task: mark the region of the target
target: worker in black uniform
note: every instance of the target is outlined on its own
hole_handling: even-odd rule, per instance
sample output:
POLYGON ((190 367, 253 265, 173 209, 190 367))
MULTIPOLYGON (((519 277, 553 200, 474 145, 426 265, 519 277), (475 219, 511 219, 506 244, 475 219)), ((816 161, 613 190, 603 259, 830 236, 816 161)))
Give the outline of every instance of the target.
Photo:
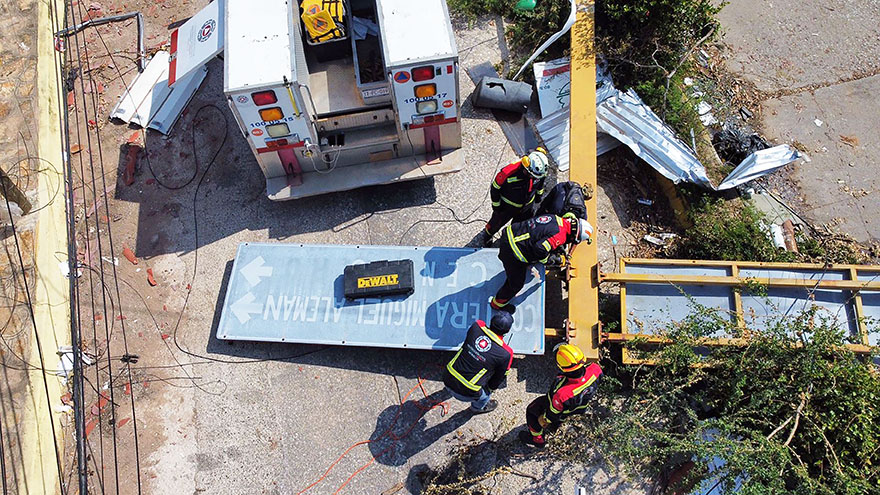
POLYGON ((570 181, 557 183, 547 194, 538 208, 536 215, 551 214, 562 216, 573 216, 577 218, 587 218, 586 199, 592 196, 592 189, 588 186, 586 189, 576 182, 570 181))
POLYGON ((498 172, 491 185, 490 191, 493 213, 490 219, 481 233, 483 245, 488 247, 494 235, 510 221, 516 222, 526 220, 532 217, 544 193, 544 185, 549 165, 549 160, 543 147, 535 150, 519 160, 506 166, 498 172))
POLYGON ((447 389, 455 399, 471 403, 471 411, 478 414, 491 412, 498 406, 497 400, 490 399, 492 392, 503 385, 513 359, 513 351, 503 340, 503 335, 509 331, 513 323, 513 318, 509 313, 499 312, 492 317, 490 326, 487 327, 484 321, 478 320, 469 328, 463 345, 444 369, 443 380, 447 389))
POLYGON ((598 382, 602 375, 602 371, 599 365, 594 363, 587 366, 584 354, 577 346, 570 344, 560 344, 556 350, 556 361, 560 372, 547 394, 538 397, 529 404, 526 411, 528 430, 520 432, 519 438, 522 442, 542 449, 546 443, 545 435, 548 428, 558 427, 562 420, 571 415, 585 413, 591 400, 598 390, 598 382))
POLYGON ((530 265, 536 263, 547 264, 553 266, 565 265, 566 245, 575 245, 584 241, 591 242, 592 226, 584 219, 551 215, 542 215, 523 222, 513 223, 506 228, 503 234, 498 257, 502 262, 507 279, 490 302, 493 309, 514 312, 515 308, 510 304, 510 300, 523 288, 530 265))

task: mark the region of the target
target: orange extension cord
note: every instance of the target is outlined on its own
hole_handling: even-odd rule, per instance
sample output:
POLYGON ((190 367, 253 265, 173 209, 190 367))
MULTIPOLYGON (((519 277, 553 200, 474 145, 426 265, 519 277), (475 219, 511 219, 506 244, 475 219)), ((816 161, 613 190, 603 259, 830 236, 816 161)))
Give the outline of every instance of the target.
POLYGON ((297 494, 301 495, 322 482, 336 465, 350 452, 357 447, 381 440, 387 436, 393 442, 377 455, 373 455, 370 460, 351 474, 333 494, 339 494, 346 485, 352 481, 354 477, 369 467, 380 457, 395 447, 399 441, 406 438, 425 414, 438 406, 442 408, 442 415, 447 415, 449 407, 445 401, 434 401, 425 407, 420 401, 414 403, 421 412, 418 416, 409 426, 401 436, 391 432, 395 425, 408 398, 417 388, 421 390, 425 399, 429 398, 423 386, 424 379, 419 375, 417 384, 410 389, 401 400, 394 418, 391 424, 380 436, 373 440, 360 441, 352 445, 341 454, 327 469, 321 477, 297 494))

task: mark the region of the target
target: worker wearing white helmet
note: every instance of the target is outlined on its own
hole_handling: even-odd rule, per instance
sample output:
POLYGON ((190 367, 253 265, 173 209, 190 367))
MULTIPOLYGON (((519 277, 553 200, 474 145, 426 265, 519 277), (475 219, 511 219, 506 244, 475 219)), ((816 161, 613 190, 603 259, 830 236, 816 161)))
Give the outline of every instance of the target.
POLYGON ((490 192, 493 211, 492 216, 481 233, 483 246, 488 246, 493 236, 510 221, 516 222, 526 220, 532 217, 544 193, 544 184, 549 168, 549 160, 545 150, 539 147, 519 160, 504 167, 496 176, 491 185, 490 192))
POLYGON ((504 268, 506 277, 505 282, 491 300, 491 306, 497 310, 516 311, 511 301, 524 286, 530 265, 538 263, 553 265, 563 265, 567 246, 585 242, 590 244, 593 230, 587 219, 578 219, 571 215, 562 217, 555 215, 542 215, 523 222, 514 222, 504 230, 498 256, 504 268))

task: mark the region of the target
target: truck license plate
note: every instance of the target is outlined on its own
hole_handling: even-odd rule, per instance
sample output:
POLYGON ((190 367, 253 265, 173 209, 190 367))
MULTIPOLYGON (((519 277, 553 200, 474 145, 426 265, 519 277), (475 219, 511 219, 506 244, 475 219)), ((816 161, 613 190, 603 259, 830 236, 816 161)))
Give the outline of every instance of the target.
POLYGON ((389 89, 386 87, 379 88, 366 90, 362 90, 362 97, 365 98, 375 97, 382 96, 389 96, 389 89))

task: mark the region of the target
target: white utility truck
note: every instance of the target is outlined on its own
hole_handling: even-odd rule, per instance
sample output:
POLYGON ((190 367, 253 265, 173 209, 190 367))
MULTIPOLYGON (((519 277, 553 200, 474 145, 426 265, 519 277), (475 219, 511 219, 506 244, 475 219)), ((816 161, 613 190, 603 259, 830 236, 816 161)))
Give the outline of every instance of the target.
POLYGON ((225 97, 266 179, 269 199, 286 200, 367 186, 422 178, 457 171, 464 165, 461 144, 458 55, 445 0, 216 0, 172 33, 169 81, 170 87, 223 51, 225 97))

